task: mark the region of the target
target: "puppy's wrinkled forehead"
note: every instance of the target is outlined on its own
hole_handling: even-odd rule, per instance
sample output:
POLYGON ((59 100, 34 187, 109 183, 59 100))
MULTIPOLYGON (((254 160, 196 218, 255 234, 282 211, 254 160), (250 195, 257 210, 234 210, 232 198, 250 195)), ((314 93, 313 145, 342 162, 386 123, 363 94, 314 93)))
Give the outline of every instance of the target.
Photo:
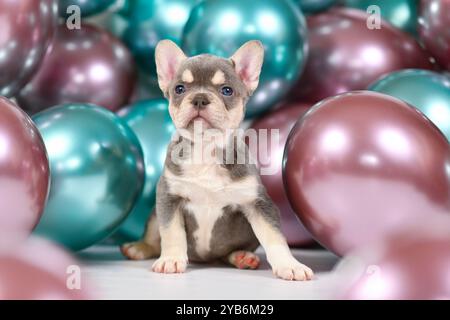
POLYGON ((198 56, 192 57, 185 60, 181 65, 176 74, 175 80, 175 84, 180 83, 186 84, 190 87, 207 89, 216 88, 220 88, 224 86, 230 86, 238 97, 244 97, 248 95, 246 87, 236 72, 231 60, 226 59, 210 55, 204 54, 198 56))

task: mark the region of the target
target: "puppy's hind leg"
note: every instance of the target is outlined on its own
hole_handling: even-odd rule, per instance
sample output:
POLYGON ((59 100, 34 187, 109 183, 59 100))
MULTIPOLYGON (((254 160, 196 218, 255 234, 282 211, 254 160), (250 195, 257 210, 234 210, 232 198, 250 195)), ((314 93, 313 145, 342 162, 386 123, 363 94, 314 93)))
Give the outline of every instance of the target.
POLYGON ((225 258, 225 261, 239 269, 256 269, 258 268, 260 264, 260 260, 258 256, 254 253, 249 251, 234 251, 225 258))
POLYGON ((142 260, 154 258, 159 257, 161 250, 160 241, 160 237, 157 219, 155 213, 153 212, 148 220, 144 236, 142 239, 136 242, 127 243, 121 246, 121 251, 123 255, 129 259, 134 260, 142 260))

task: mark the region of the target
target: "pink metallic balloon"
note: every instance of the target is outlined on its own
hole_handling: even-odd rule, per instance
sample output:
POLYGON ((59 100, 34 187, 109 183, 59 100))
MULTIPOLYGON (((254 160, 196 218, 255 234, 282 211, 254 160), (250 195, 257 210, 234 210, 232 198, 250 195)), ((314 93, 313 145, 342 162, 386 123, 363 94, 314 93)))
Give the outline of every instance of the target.
POLYGON ((37 112, 55 105, 73 102, 96 104, 114 111, 127 103, 133 92, 135 81, 135 69, 132 57, 127 48, 117 39, 107 32, 96 27, 84 24, 81 29, 70 30, 63 24, 57 30, 57 34, 51 47, 47 53, 40 68, 31 81, 26 85, 17 98, 21 107, 33 113, 37 112))
POLYGON ((84 274, 79 273, 83 268, 72 257, 60 248, 49 242, 35 238, 14 249, 0 255, 0 282, 1 286, 0 295, 0 300, 14 300, 18 299, 29 300, 47 300, 88 299, 92 297, 89 293, 89 288, 84 274))
POLYGON ((298 246, 307 245, 313 243, 311 236, 298 219, 291 207, 285 193, 282 177, 282 163, 284 148, 290 131, 296 122, 310 107, 310 105, 304 104, 288 104, 267 114, 253 123, 250 129, 256 130, 256 134, 260 133, 260 130, 267 130, 267 142, 260 139, 252 151, 256 157, 259 167, 267 168, 269 174, 261 174, 261 179, 269 195, 280 210, 281 218, 281 226, 283 233, 286 237, 290 246, 298 246), (279 140, 272 145, 270 137, 274 130, 279 130, 279 140))
POLYGON ((426 48, 434 57, 440 66, 449 71, 450 71, 450 0, 420 0, 419 33, 420 37, 426 48))
POLYGON ((428 53, 420 46, 412 36, 383 21, 380 29, 369 29, 367 25, 368 15, 361 11, 347 8, 336 8, 324 13, 308 17, 308 30, 310 50, 305 70, 291 94, 293 99, 315 103, 327 97, 353 90, 363 90, 385 73, 407 68, 429 69, 433 67, 428 53))
POLYGON ((358 259, 360 266, 360 274, 343 292, 339 298, 358 300, 401 300, 424 299, 432 300, 441 299, 450 300, 450 223, 446 220, 447 232, 440 232, 435 228, 423 228, 400 233, 375 246, 368 248, 363 252, 355 255, 352 259, 358 259))
POLYGON ((326 99, 311 109, 292 130, 285 150, 283 175, 288 198, 292 206, 306 227, 321 244, 340 255, 382 239, 408 222, 426 219, 432 212, 443 211, 450 215, 450 147, 445 137, 424 115, 401 100, 379 93, 364 91, 355 91, 326 99))
POLYGON ((30 118, 18 107, 4 97, 0 97, 0 249, 24 238, 29 235, 38 222, 46 202, 50 182, 49 177, 49 165, 45 147, 40 134, 30 118))
POLYGON ((58 12, 57 7, 57 0, 43 0, 39 1, 21 0, 0 0, 0 95, 9 96, 15 95, 30 79, 37 69, 43 58, 53 36, 57 25, 58 12))

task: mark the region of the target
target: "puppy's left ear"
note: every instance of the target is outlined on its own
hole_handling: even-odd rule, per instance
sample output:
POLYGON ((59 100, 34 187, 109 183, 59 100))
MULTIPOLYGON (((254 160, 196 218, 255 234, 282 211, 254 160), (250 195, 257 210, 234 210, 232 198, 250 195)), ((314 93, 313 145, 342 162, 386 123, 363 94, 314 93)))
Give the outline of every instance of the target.
POLYGON ((181 49, 173 42, 169 40, 162 40, 157 44, 155 51, 155 57, 157 69, 158 81, 160 87, 164 94, 166 94, 170 84, 174 78, 176 73, 180 66, 183 61, 187 58, 181 49))
POLYGON ((250 92, 251 94, 257 87, 259 82, 259 78, 264 58, 264 47, 260 41, 253 40, 246 43, 237 50, 230 59, 233 63, 236 71, 250 92))

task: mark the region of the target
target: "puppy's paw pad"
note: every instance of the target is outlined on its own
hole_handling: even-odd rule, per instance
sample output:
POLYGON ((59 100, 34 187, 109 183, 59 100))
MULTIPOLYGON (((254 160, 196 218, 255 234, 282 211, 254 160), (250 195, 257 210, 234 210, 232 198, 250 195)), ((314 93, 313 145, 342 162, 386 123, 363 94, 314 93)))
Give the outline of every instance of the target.
POLYGON ((153 255, 152 250, 150 246, 144 242, 132 242, 134 243, 123 244, 125 245, 121 246, 121 251, 124 256, 132 260, 143 260, 149 258, 153 255))
POLYGON ((313 280, 314 275, 313 271, 309 267, 297 262, 290 265, 277 266, 273 268, 273 273, 278 277, 285 280, 289 280, 302 281, 313 280))
POLYGON ((231 257, 231 263, 239 269, 256 269, 258 268, 260 264, 260 260, 258 256, 251 252, 243 251, 238 251, 234 253, 233 253, 231 257))
POLYGON ((152 271, 154 272, 161 273, 182 273, 186 271, 187 265, 187 260, 186 258, 178 257, 161 257, 157 260, 156 260, 152 267, 152 271))

